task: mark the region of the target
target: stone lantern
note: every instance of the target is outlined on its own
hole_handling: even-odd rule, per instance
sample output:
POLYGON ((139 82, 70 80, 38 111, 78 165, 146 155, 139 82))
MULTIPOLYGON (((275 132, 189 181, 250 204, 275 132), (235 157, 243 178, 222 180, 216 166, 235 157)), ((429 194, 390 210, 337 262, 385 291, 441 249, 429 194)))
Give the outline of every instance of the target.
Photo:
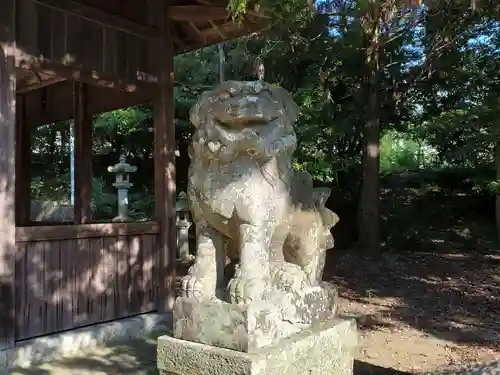
POLYGON ((131 221, 128 215, 128 189, 134 185, 129 181, 129 174, 137 171, 137 167, 129 165, 126 161, 126 157, 124 155, 120 155, 119 163, 108 167, 107 171, 116 174, 116 182, 112 185, 117 188, 118 194, 118 216, 112 219, 113 222, 124 222, 131 221))
POLYGON ((188 262, 192 261, 194 257, 190 254, 189 250, 189 229, 191 226, 188 198, 185 192, 179 192, 176 203, 176 215, 177 237, 177 244, 178 258, 183 262, 188 262))

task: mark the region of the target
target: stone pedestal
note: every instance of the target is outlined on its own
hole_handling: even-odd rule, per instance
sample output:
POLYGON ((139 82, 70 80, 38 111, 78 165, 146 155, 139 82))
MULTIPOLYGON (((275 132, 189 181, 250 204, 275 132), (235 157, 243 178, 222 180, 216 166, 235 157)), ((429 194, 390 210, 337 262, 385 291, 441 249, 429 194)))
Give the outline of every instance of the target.
POLYGON ((270 300, 248 305, 231 304, 217 299, 199 301, 193 298, 179 297, 175 301, 173 314, 174 318, 174 338, 245 352, 253 352, 258 349, 275 343, 291 335, 306 329, 311 325, 334 318, 336 311, 336 291, 332 286, 324 284, 324 286, 311 287, 299 295, 291 291, 287 293, 274 292, 270 300))
POLYGON ((247 353, 178 339, 168 336, 161 336, 158 340, 157 363, 160 374, 165 375, 353 375, 353 364, 357 341, 356 325, 354 320, 332 319, 281 340, 275 344, 257 349, 251 353, 247 353))
POLYGON ((321 281, 327 250, 334 245, 330 229, 339 221, 337 215, 325 207, 330 191, 324 188, 314 188, 312 176, 305 172, 293 172, 291 156, 298 142, 292 124, 300 112, 289 93, 263 82, 243 82, 227 81, 213 91, 203 94, 190 113, 190 118, 196 128, 190 150, 192 158, 188 184, 189 204, 197 231, 197 246, 195 260, 187 275, 181 280, 180 293, 174 305, 174 334, 159 339, 157 363, 161 373, 171 375, 352 375, 356 336, 355 322, 336 319, 338 293, 333 285, 321 281), (228 256, 232 267, 225 267, 228 256))

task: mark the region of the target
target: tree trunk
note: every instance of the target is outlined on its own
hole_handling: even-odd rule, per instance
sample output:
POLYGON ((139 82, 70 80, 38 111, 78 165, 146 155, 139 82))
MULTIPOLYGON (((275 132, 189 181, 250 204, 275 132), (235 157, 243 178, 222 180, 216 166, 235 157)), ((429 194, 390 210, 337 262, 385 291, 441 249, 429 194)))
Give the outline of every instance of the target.
POLYGON ((221 83, 225 81, 225 59, 224 48, 222 43, 219 43, 218 45, 219 59, 219 82, 221 83))
MULTIPOLYGON (((500 243, 500 196, 498 192, 496 192, 495 212, 496 222, 496 228, 497 242, 500 243)), ((496 161, 496 182, 500 181, 500 143, 498 143, 496 147, 495 157, 496 161)))
POLYGON ((379 250, 379 179, 380 157, 380 121, 379 117, 380 99, 379 34, 380 30, 379 21, 379 6, 373 2, 365 26, 365 34, 367 38, 367 56, 368 76, 366 81, 368 98, 367 116, 363 134, 363 157, 362 180, 358 217, 359 233, 359 246, 366 252, 370 254, 376 254, 379 250))

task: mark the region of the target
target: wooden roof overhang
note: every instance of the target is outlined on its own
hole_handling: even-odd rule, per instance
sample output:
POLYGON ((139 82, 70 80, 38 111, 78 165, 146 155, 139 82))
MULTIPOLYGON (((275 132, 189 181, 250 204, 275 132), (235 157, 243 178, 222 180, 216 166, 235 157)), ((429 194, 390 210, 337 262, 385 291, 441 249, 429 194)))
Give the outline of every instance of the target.
POLYGON ((71 95, 72 86, 69 81, 76 80, 93 84, 90 107, 94 113, 129 106, 150 100, 158 81, 159 68, 157 64, 161 17, 166 16, 175 55, 254 33, 264 29, 265 19, 259 13, 249 10, 241 23, 233 22, 228 13, 226 0, 170 0, 167 8, 162 8, 162 0, 5 0, 15 6, 16 20, 15 34, 16 42, 16 56, 17 94, 23 94, 27 103, 27 117, 31 112, 35 118, 25 120, 34 126, 71 117, 71 95), (108 91, 97 88, 108 88, 115 89, 111 99, 108 91), (116 94, 116 89, 129 94, 125 95, 116 94), (44 111, 36 110, 39 106, 44 106, 44 111), (59 108, 50 111, 50 105, 59 108), (43 113, 49 114, 44 118, 43 113))

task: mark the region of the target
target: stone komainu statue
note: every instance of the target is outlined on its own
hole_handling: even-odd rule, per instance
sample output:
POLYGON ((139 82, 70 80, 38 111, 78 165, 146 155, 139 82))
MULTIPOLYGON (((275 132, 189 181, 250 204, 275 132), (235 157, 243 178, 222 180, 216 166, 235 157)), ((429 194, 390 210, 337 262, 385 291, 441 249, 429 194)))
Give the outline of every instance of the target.
POLYGON ((212 91, 204 93, 191 111, 191 120, 196 128, 190 148, 191 163, 189 172, 188 193, 191 209, 197 230, 197 253, 195 262, 182 281, 181 292, 182 296, 205 300, 218 298, 234 304, 250 304, 260 301, 281 298, 295 304, 294 311, 282 319, 307 323, 334 310, 334 292, 320 285, 326 250, 334 246, 330 229, 338 220, 338 216, 324 207, 331 191, 326 188, 313 188, 311 176, 305 172, 293 172, 291 164, 291 157, 296 147, 297 140, 293 125, 299 111, 288 92, 261 81, 249 82, 227 81, 212 91), (306 311, 299 311, 298 301, 310 301, 306 311), (228 257, 235 266, 234 272, 227 277, 230 268, 227 264, 228 257), (315 300, 321 306, 314 305, 315 300))

